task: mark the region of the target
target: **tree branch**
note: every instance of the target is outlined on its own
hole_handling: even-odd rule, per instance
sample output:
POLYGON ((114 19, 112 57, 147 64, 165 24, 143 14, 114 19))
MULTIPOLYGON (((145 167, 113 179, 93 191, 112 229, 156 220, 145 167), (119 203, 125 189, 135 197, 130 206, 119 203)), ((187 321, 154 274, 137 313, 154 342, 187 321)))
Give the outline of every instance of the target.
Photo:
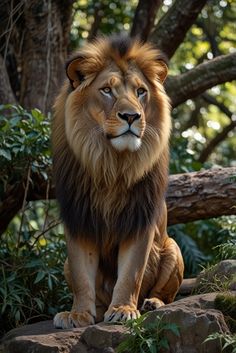
POLYGON ((169 186, 167 195, 168 217, 168 225, 191 222, 201 219, 205 219, 217 217, 224 215, 236 215, 236 184, 234 179, 236 176, 236 167, 231 168, 212 169, 204 171, 170 176, 169 186))
MULTIPOLYGON (((232 177, 236 175, 236 167, 231 168, 215 169, 208 170, 201 172, 174 175, 170 176, 169 186, 167 196, 168 218, 168 224, 171 225, 179 223, 184 223, 201 219, 205 219, 219 216, 236 214, 236 183, 232 181, 232 177)), ((5 231, 9 223, 16 213, 21 209, 23 202, 25 190, 25 181, 21 181, 23 182, 9 188, 0 204, 0 235, 5 231)), ((34 182, 30 184, 26 201, 40 200, 48 198, 51 199, 55 197, 55 191, 52 186, 48 193, 48 183, 41 177, 37 174, 33 174, 32 178, 34 182)))
POLYGON ((183 41, 187 32, 192 25, 195 21, 198 15, 208 0, 176 0, 168 11, 161 19, 157 25, 150 38, 157 46, 160 49, 170 58, 171 58, 179 46, 183 41))
POLYGON ((227 138, 229 132, 233 130, 236 126, 236 120, 232 118, 234 115, 222 102, 218 102, 216 98, 210 95, 210 94, 205 93, 200 97, 202 98, 208 103, 216 106, 229 118, 231 122, 226 126, 222 129, 222 131, 215 136, 207 145, 202 151, 200 155, 199 160, 202 164, 203 163, 207 160, 209 156, 217 146, 220 143, 226 138, 227 138))
POLYGON ((193 69, 185 73, 178 76, 169 76, 167 80, 165 85, 167 92, 171 99, 172 105, 174 108, 188 99, 195 97, 202 93, 206 90, 219 84, 232 81, 236 79, 236 52, 229 54, 220 56, 210 61, 203 63, 199 65, 193 69))
POLYGON ((201 99, 202 97, 207 103, 212 104, 216 106, 231 120, 232 120, 233 113, 221 102, 219 102, 216 98, 211 95, 207 93, 205 93, 201 95, 201 99))
POLYGON ((88 40, 90 41, 94 38, 95 38, 98 32, 100 24, 101 24, 102 18, 104 15, 104 11, 103 13, 104 8, 104 4, 100 2, 99 4, 98 2, 94 8, 94 20, 92 24, 91 28, 89 32, 88 40))
POLYGON ((214 150, 217 146, 219 144, 225 139, 226 139, 230 131, 232 131, 235 127, 236 129, 236 120, 234 121, 233 121, 222 129, 222 131, 215 136, 207 145, 203 150, 200 155, 199 160, 199 162, 203 163, 207 160, 209 156, 214 150))
POLYGON ((163 0, 139 0, 139 2, 135 12, 133 23, 131 30, 131 34, 130 32, 131 37, 136 37, 136 36, 140 37, 143 41, 146 41, 148 37, 150 32, 153 27, 157 12, 163 2, 163 0))

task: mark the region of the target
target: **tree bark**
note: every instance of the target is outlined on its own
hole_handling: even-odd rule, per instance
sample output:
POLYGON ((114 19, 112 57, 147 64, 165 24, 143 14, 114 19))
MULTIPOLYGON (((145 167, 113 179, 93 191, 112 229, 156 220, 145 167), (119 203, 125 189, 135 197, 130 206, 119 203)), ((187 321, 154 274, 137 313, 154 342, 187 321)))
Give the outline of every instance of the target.
POLYGON ((170 58, 172 57, 177 49, 183 41, 187 32, 192 25, 195 21, 198 15, 208 0, 176 0, 165 15, 161 19, 152 33, 151 32, 150 38, 157 46, 160 49, 170 58))
POLYGON ((178 76, 169 76, 166 82, 165 87, 167 92, 171 99, 172 107, 175 107, 189 99, 197 96, 205 91, 210 88, 222 83, 232 81, 236 79, 236 53, 230 53, 232 54, 223 55, 205 63, 199 65, 193 69, 185 73, 178 76))
POLYGON ((139 0, 139 2, 135 12, 133 23, 131 30, 131 34, 130 32, 131 37, 138 37, 144 41, 146 41, 148 38, 150 32, 153 27, 157 12, 163 2, 162 0, 139 0))
POLYGON ((9 47, 13 48, 15 56, 17 60, 17 67, 20 74, 20 82, 19 103, 27 109, 38 108, 45 113, 50 111, 56 93, 60 82, 64 76, 64 72, 63 68, 67 53, 69 34, 72 17, 72 7, 74 0, 63 0, 59 2, 58 0, 31 0, 19 2, 15 0, 10 1, 6 1, 0 6, 4 13, 4 21, 0 23, 0 30, 3 32, 2 37, 4 56, 9 52, 9 47))
MULTIPOLYGON (((168 211, 168 225, 181 223, 185 223, 196 220, 217 217, 224 215, 232 215, 236 214, 236 183, 233 179, 236 175, 236 166, 230 168, 214 169, 198 172, 174 175, 170 176, 169 186, 166 200, 168 211)), ((16 213, 21 209, 24 198, 26 181, 25 180, 15 186, 9 187, 0 204, 0 235, 5 231, 9 223, 16 213)), ((37 174, 30 176, 35 181, 30 184, 26 200, 29 201, 46 199, 46 195, 50 199, 54 198, 55 191, 52 186, 48 191, 48 183, 41 177, 37 174)))
POLYGON ((212 169, 204 171, 170 176, 169 186, 167 195, 168 217, 168 225, 183 223, 204 219, 218 217, 224 215, 236 215, 236 167, 231 168, 212 169))
POLYGON ((25 3, 24 15, 25 27, 26 30, 23 43, 22 60, 22 80, 20 102, 26 109, 36 107, 45 113, 50 111, 60 82, 64 76, 63 66, 67 55, 67 44, 71 19, 72 4, 65 5, 63 0, 60 5, 54 0, 42 1, 44 0, 30 0, 25 3), (62 23, 62 18, 67 23, 62 23))
POLYGON ((0 88, 0 92, 1 104, 6 104, 11 103, 9 104, 14 104, 16 103, 16 99, 12 90, 11 87, 4 60, 2 56, 0 54, 0 83, 1 81, 0 88))

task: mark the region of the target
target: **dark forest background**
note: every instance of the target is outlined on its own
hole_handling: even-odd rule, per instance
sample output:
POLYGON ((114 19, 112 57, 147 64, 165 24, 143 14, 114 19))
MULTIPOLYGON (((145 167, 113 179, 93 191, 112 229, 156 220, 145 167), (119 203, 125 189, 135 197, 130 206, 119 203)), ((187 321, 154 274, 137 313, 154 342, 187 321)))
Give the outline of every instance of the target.
POLYGON ((169 216, 169 233, 176 239, 182 250, 186 264, 185 277, 195 277, 203 267, 216 262, 223 256, 236 257, 236 184, 235 137, 236 117, 235 106, 236 88, 235 84, 236 74, 236 3, 232 0, 128 0, 94 0, 2 0, 0 7, 0 233, 1 240, 0 259, 0 331, 4 332, 18 325, 50 318, 57 312, 66 309, 71 299, 63 277, 63 264, 66 254, 63 230, 59 217, 51 176, 50 131, 51 112, 53 101, 64 78, 64 62, 69 54, 84 43, 98 35, 124 32, 131 36, 139 36, 143 41, 150 40, 168 56, 170 70, 165 86, 172 103, 173 131, 171 141, 170 185, 167 197, 169 216), (232 252, 223 252, 226 245, 232 252))

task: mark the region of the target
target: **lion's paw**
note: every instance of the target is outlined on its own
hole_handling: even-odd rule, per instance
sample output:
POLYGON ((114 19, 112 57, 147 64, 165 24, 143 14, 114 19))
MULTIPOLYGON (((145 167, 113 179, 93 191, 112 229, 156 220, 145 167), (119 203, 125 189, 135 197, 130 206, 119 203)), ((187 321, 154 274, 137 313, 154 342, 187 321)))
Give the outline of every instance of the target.
POLYGON ((104 321, 109 323, 113 322, 123 322, 131 319, 135 319, 139 317, 141 315, 140 314, 139 310, 135 309, 128 305, 124 305, 126 306, 113 307, 110 309, 108 309, 104 316, 104 321))
POLYGON ((75 311, 70 312, 66 311, 67 312, 61 312, 56 314, 53 321, 55 327, 57 328, 68 329, 73 328, 82 327, 94 324, 95 322, 94 318, 90 313, 86 312, 79 313, 75 311))
POLYGON ((144 312, 153 311, 159 308, 160 307, 165 305, 163 301, 157 298, 147 298, 149 299, 145 299, 141 308, 141 312, 144 312))

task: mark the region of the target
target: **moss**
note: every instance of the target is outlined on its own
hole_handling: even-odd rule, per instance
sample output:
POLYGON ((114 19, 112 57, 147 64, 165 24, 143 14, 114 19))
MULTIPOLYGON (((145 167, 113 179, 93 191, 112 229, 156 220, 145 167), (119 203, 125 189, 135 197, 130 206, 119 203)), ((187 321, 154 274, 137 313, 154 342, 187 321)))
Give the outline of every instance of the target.
POLYGON ((231 332, 236 333, 236 297, 234 294, 228 293, 221 293, 223 294, 218 294, 215 299, 215 308, 219 310, 224 314, 226 321, 230 328, 231 332))

